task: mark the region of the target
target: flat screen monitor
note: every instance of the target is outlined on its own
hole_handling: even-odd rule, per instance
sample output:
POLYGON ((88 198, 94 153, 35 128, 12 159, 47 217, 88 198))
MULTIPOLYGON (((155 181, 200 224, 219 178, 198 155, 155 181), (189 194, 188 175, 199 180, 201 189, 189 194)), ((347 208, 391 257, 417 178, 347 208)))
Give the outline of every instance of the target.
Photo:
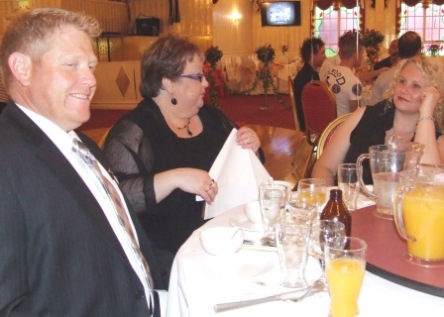
POLYGON ((276 1, 274 2, 264 2, 260 3, 261 18, 262 22, 262 26, 301 26, 301 10, 300 1, 276 1))

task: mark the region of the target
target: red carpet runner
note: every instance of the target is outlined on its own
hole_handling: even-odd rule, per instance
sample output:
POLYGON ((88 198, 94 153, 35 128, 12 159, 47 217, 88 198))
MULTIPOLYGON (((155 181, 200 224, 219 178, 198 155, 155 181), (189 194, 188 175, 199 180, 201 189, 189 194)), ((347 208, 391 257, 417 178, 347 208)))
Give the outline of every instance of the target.
MULTIPOLYGON (((270 109, 262 110, 259 108, 264 105, 265 95, 247 95, 243 96, 237 95, 227 95, 218 99, 218 102, 221 109, 229 118, 241 125, 247 123, 251 124, 264 125, 279 127, 290 129, 294 129, 294 121, 290 102, 290 98, 288 94, 280 94, 287 108, 281 107, 275 95, 268 95, 267 98, 270 109)), ((92 109, 91 119, 81 127, 81 130, 103 128, 112 126, 127 110, 114 110, 92 109)))

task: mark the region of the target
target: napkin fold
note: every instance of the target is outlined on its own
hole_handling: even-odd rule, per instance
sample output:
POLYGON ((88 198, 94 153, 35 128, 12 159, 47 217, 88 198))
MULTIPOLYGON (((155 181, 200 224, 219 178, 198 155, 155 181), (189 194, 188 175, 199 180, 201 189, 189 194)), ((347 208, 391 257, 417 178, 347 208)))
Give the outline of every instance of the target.
POLYGON ((236 142, 236 137, 237 129, 233 129, 210 169, 209 174, 218 183, 218 193, 212 205, 206 204, 204 211, 204 219, 209 219, 219 215, 238 206, 258 199, 259 194, 258 191, 259 184, 270 178, 269 174, 256 155, 251 149, 242 149, 236 142))

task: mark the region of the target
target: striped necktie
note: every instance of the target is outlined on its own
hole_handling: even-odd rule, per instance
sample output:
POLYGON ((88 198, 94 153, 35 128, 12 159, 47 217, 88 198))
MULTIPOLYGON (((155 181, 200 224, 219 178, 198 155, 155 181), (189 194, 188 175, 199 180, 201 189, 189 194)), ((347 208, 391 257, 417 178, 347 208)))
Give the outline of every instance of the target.
MULTIPOLYGON (((153 290, 153 283, 149 267, 147 262, 141 251, 135 235, 135 233, 130 224, 130 222, 122 200, 116 188, 107 177, 104 176, 99 166, 99 164, 95 158, 84 144, 78 140, 74 138, 72 149, 73 152, 79 160, 95 178, 95 179, 104 191, 114 207, 114 211, 119 223, 122 227, 136 257, 150 289, 153 290)), ((150 304, 154 305, 153 300, 150 304)), ((149 308, 153 311, 154 307, 149 308)), ((150 294, 150 298, 152 299, 152 294, 150 294)))

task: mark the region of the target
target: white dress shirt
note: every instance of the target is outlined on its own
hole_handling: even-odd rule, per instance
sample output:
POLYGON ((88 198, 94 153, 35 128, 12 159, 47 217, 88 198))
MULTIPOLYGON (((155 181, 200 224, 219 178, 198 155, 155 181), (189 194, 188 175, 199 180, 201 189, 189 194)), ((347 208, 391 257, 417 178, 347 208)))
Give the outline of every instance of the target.
MULTIPOLYGON (((22 106, 18 105, 21 110, 40 128, 63 154, 80 176, 96 199, 110 224, 126 255, 134 271, 135 271, 144 287, 147 302, 149 307, 151 306, 150 302, 151 292, 148 284, 140 267, 135 253, 129 241, 126 236, 127 234, 118 222, 112 203, 102 186, 98 186, 96 181, 80 162, 72 150, 73 138, 80 139, 74 131, 66 132, 53 122, 42 116, 22 106)), ((106 170, 98 163, 103 175, 108 178, 115 187, 123 202, 125 201, 118 186, 106 170)), ((133 224, 129 215, 128 209, 125 203, 124 204, 125 210, 128 216, 129 221, 138 243, 138 238, 133 224)))

